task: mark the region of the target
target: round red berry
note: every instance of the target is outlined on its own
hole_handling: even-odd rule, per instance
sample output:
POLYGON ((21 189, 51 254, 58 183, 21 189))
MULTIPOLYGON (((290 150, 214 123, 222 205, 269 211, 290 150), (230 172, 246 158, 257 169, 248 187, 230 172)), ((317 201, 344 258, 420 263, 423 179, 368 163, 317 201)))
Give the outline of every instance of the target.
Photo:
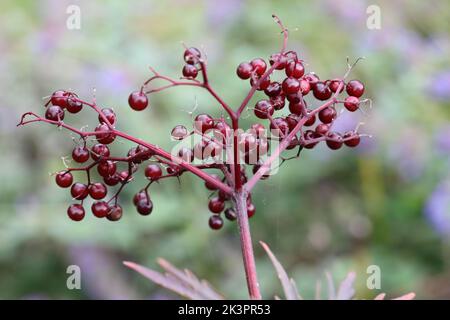
POLYGON ((110 207, 108 205, 105 201, 97 201, 93 203, 91 207, 92 212, 94 215, 95 216, 99 218, 103 218, 107 216, 110 211, 110 207))
POLYGON ((211 198, 208 204, 208 207, 210 211, 217 214, 223 211, 225 204, 223 200, 222 200, 218 197, 214 197, 212 198, 211 198))
POLYGON ((72 152, 72 157, 75 162, 82 163, 86 162, 89 158, 89 150, 84 146, 78 146, 74 148, 72 152))
POLYGON ((345 108, 351 112, 352 112, 356 111, 359 107, 359 102, 360 104, 359 98, 358 98, 354 96, 350 96, 346 98, 344 104, 345 108))
POLYGON ((102 177, 106 177, 114 175, 116 173, 117 167, 116 163, 110 160, 106 160, 108 161, 102 161, 98 164, 97 169, 98 172, 102 177))
MULTIPOLYGON (((113 125, 116 123, 116 115, 114 111, 110 108, 103 108, 101 111, 110 124, 113 125)), ((101 123, 105 123, 105 122, 101 116, 100 114, 98 117, 99 122, 101 123)))
POLYGON ((68 92, 62 90, 58 90, 53 93, 51 97, 51 101, 52 105, 61 107, 63 109, 67 107, 67 101, 69 94, 68 92))
POLYGON ((209 219, 208 223, 211 229, 216 230, 218 230, 222 228, 223 226, 223 220, 220 216, 216 215, 212 215, 209 219))
POLYGON ((319 100, 325 100, 329 99, 332 95, 332 92, 328 86, 328 85, 323 82, 319 81, 320 82, 317 82, 313 88, 313 96, 319 100))
POLYGON ((85 215, 85 211, 82 205, 78 204, 74 204, 70 205, 67 211, 67 213, 70 219, 74 221, 80 221, 83 219, 85 215))
POLYGON ((145 109, 148 105, 148 99, 144 92, 138 91, 136 91, 131 93, 129 97, 128 102, 131 108, 137 111, 140 111, 145 109))
POLYGON ((82 183, 77 182, 73 184, 71 188, 71 194, 73 198, 77 200, 81 200, 85 199, 88 195, 89 194, 87 185, 82 183))
POLYGON ((364 92, 364 85, 358 80, 352 80, 348 82, 346 87, 346 91, 349 96, 353 96, 358 98, 362 96, 364 92))
POLYGON ((243 62, 237 67, 236 72, 239 78, 244 79, 242 80, 248 79, 250 78, 253 71, 253 67, 250 63, 246 62, 243 62))
POLYGON ((296 78, 292 77, 289 77, 284 80, 282 85, 283 91, 286 94, 293 94, 297 93, 300 89, 300 83, 296 78))
POLYGON ((333 150, 336 150, 341 148, 343 143, 342 141, 342 137, 339 133, 333 132, 329 132, 327 136, 327 138, 326 143, 329 148, 333 150))
POLYGON ((190 64, 186 64, 183 68, 182 72, 184 77, 192 78, 196 78, 198 74, 198 70, 197 69, 194 65, 190 64))
POLYGON ((224 213, 225 217, 230 221, 233 221, 237 219, 237 215, 234 209, 232 208, 227 208, 224 213))
POLYGON ((354 147, 358 146, 360 142, 360 138, 359 134, 353 131, 348 131, 350 132, 346 132, 343 137, 344 143, 346 146, 350 147, 354 147))
POLYGON ((249 203, 248 205, 247 203, 247 212, 248 218, 252 218, 250 217, 254 216, 255 212, 256 212, 256 208, 253 203, 249 203))
POLYGON ((214 126, 214 122, 213 118, 209 115, 205 114, 201 114, 197 115, 194 121, 194 127, 199 131, 203 133, 204 133, 209 130, 211 130, 214 126))
POLYGON ((250 62, 253 68, 253 71, 260 76, 261 76, 265 73, 267 66, 265 61, 261 58, 257 58, 255 59, 254 59, 250 62))
POLYGON ((96 182, 98 183, 93 183, 89 185, 89 194, 93 199, 98 200, 102 199, 106 196, 107 192, 107 187, 102 183, 100 183, 96 182))
POLYGON ((83 105, 80 101, 76 101, 76 100, 72 98, 68 98, 67 101, 66 110, 71 113, 74 114, 80 112, 82 109, 83 105))
POLYGON ((274 112, 274 108, 270 101, 266 100, 261 100, 257 102, 255 106, 254 112, 257 117, 261 119, 266 119, 270 116, 272 116, 274 112))
POLYGON ((105 217, 110 221, 117 221, 121 219, 122 217, 123 211, 121 206, 119 205, 115 205, 110 207, 108 215, 105 217))
POLYGON ((59 106, 51 105, 53 106, 48 106, 46 111, 45 114, 45 118, 52 121, 60 121, 64 119, 64 110, 59 106))
POLYGON ((138 201, 136 206, 138 213, 145 216, 151 214, 151 213, 153 209, 153 202, 149 199, 144 199, 138 201))
POLYGON ((109 157, 110 153, 110 152, 109 148, 105 145, 101 144, 97 144, 93 146, 91 150, 91 156, 93 160, 98 160, 101 158, 105 157, 109 157))
POLYGON ((194 64, 198 63, 200 58, 201 58, 201 54, 200 50, 194 47, 193 47, 186 49, 184 53, 184 59, 187 64, 194 64))
POLYGON ((301 78, 304 74, 304 68, 303 64, 299 61, 291 61, 291 62, 287 64, 285 71, 286 75, 289 77, 293 77, 297 79, 301 78))
POLYGON ((70 172, 66 171, 62 171, 57 174, 56 175, 55 180, 58 186, 59 186, 62 188, 67 188, 71 186, 73 181, 73 176, 70 172))
POLYGON ((145 169, 145 175, 148 179, 153 180, 155 180, 161 177, 162 175, 162 171, 160 166, 156 164, 149 164, 145 169))
POLYGON ((319 118, 323 123, 328 124, 332 122, 336 118, 337 114, 335 109, 331 107, 329 107, 322 109, 319 113, 319 118))

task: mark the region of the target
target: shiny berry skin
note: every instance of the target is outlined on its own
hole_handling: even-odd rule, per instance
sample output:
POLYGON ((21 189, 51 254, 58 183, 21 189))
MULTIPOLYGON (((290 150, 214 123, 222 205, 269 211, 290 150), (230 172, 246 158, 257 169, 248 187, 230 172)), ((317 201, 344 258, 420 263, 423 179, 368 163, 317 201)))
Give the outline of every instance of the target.
MULTIPOLYGON (((205 187, 209 190, 213 190, 211 191, 217 190, 217 187, 209 182, 207 181, 205 181, 205 187)), ((210 176, 215 179, 219 181, 220 181, 220 180, 219 176, 215 174, 211 174, 210 176)))
POLYGON ((147 201, 147 197, 148 199, 146 192, 143 190, 140 191, 134 195, 133 199, 133 203, 136 207, 139 202, 139 201, 143 200, 147 201))
POLYGON ((362 96, 364 92, 364 85, 358 80, 352 80, 348 82, 346 87, 346 91, 349 96, 353 96, 358 98, 362 96))
POLYGON ((270 125, 270 129, 273 135, 278 137, 282 137, 286 136, 289 132, 289 127, 288 123, 285 119, 281 117, 276 117, 278 118, 274 118, 270 125))
POLYGON ((248 205, 247 203, 247 212, 248 218, 252 218, 250 217, 254 216, 255 212, 256 212, 256 208, 253 203, 249 203, 248 205))
POLYGON ((130 107, 135 110, 138 111, 144 110, 148 105, 148 99, 144 92, 139 91, 135 91, 130 94, 128 101, 130 107))
POLYGON ((279 62, 278 66, 274 69, 278 70, 282 70, 286 68, 288 59, 286 59, 288 58, 284 55, 279 54, 281 53, 271 54, 269 61, 270 65, 272 65, 276 62, 279 62))
MULTIPOLYGON (((316 115, 315 114, 313 115, 306 116, 308 117, 306 123, 305 121, 304 126, 311 126, 315 123, 316 119, 316 115)), ((310 114, 310 110, 307 110, 307 113, 310 114)))
POLYGON ((106 185, 110 186, 114 186, 118 184, 120 181, 120 177, 116 172, 114 175, 110 176, 104 177, 104 179, 103 179, 106 185))
POLYGON ((89 151, 86 147, 82 146, 78 146, 74 148, 72 152, 72 157, 74 161, 78 163, 82 163, 86 162, 89 158, 89 151))
POLYGON ((269 114, 269 116, 272 116, 274 112, 274 108, 270 101, 266 100, 261 100, 257 102, 255 106, 254 112, 256 116, 257 117, 261 119, 267 119, 269 114))
POLYGON ((359 102, 360 104, 359 98, 352 96, 350 96, 345 99, 344 106, 348 111, 352 112, 356 111, 359 107, 359 102))
POLYGON ((145 216, 151 214, 151 213, 153 209, 153 202, 149 199, 139 200, 136 206, 138 213, 145 216))
POLYGON ((208 204, 208 207, 211 212, 217 214, 223 211, 225 204, 223 200, 222 200, 218 197, 214 197, 212 198, 211 198, 208 204))
POLYGON ((302 63, 298 61, 297 62, 293 61, 291 61, 286 67, 285 72, 288 77, 293 77, 297 79, 301 78, 304 74, 304 67, 302 63))
POLYGON ((331 80, 329 83, 329 87, 332 92, 335 93, 336 93, 341 83, 342 83, 342 84, 341 88, 339 92, 342 92, 344 89, 345 85, 342 81, 338 80, 331 80))
POLYGON ((99 133, 96 134, 96 138, 98 142, 106 145, 111 143, 115 140, 116 136, 116 134, 110 131, 108 125, 105 123, 101 123, 96 127, 94 131, 99 133))
POLYGON ((311 143, 311 140, 318 138, 318 136, 315 132, 311 130, 308 130, 304 132, 304 139, 305 141, 304 148, 309 149, 310 149, 314 148, 317 144, 317 142, 311 143))
POLYGON ((230 221, 233 221, 237 219, 237 215, 234 209, 232 208, 227 208, 224 213, 225 217, 230 221))
POLYGON ((250 63, 246 62, 242 62, 237 68, 236 71, 236 75, 237 73, 238 77, 244 80, 250 78, 253 71, 253 67, 250 63))
POLYGON ((304 96, 308 94, 310 92, 311 88, 310 82, 304 79, 301 79, 300 82, 300 91, 302 94, 304 96))
POLYGON ((73 198, 77 200, 81 200, 85 199, 88 195, 89 194, 87 185, 82 183, 77 182, 73 184, 71 188, 71 194, 73 198))
POLYGON ((46 111, 45 114, 45 118, 49 120, 56 121, 60 121, 64 119, 64 111, 60 106, 56 106, 52 105, 54 106, 48 106, 46 111))
POLYGON ((93 160, 98 160, 103 157, 109 157, 110 153, 110 152, 109 148, 105 145, 101 144, 97 144, 93 146, 91 150, 91 156, 93 160))
MULTIPOLYGON (((101 110, 106 119, 108 120, 111 125, 114 125, 116 122, 116 115, 114 111, 110 108, 104 108, 101 110)), ((98 119, 100 123, 105 123, 105 122, 101 116, 99 114, 98 119)))
POLYGON ((321 123, 320 125, 319 123, 315 129, 316 134, 321 135, 326 135, 328 132, 330 128, 331 127, 327 124, 321 123))
POLYGON ((216 215, 212 215, 209 219, 208 223, 211 229, 216 230, 218 230, 222 228, 223 226, 223 220, 220 216, 216 215))
POLYGON ((114 175, 116 173, 117 167, 116 163, 110 160, 106 160, 108 161, 102 161, 98 164, 97 169, 98 172, 102 177, 106 177, 114 175))
POLYGON ((75 101, 74 99, 70 98, 69 97, 67 101, 66 110, 70 113, 75 114, 81 111, 83 106, 83 104, 79 101, 75 101))
POLYGON ((290 104, 289 102, 289 111, 294 114, 299 115, 301 115, 303 112, 303 107, 301 102, 295 103, 291 102, 290 104))
POLYGON ((323 82, 319 82, 321 81, 317 82, 313 88, 313 93, 314 97, 318 99, 323 101, 328 99, 332 96, 332 92, 328 86, 323 82))
POLYGON ((61 90, 58 90, 53 93, 51 97, 51 102, 53 106, 58 106, 64 109, 65 108, 67 107, 67 101, 69 93, 65 91, 61 90))
POLYGON ((192 78, 196 78, 198 74, 198 70, 197 69, 194 65, 190 64, 186 64, 183 68, 182 72, 184 77, 192 78))
POLYGON ((313 87, 314 89, 315 84, 320 80, 318 76, 314 73, 309 73, 304 76, 304 79, 308 81, 312 89, 313 87))
POLYGON ((289 129, 289 131, 292 131, 296 126, 298 122, 298 116, 294 114, 289 114, 285 119, 286 123, 287 122, 289 129))
POLYGON ((73 204, 71 205, 70 205, 67 211, 67 213, 70 219, 74 221, 82 221, 85 216, 85 211, 82 205, 78 204, 73 204))
POLYGON ((273 82, 271 82, 268 87, 264 90, 265 94, 270 97, 274 97, 278 96, 282 92, 282 88, 280 83, 275 81, 273 82))
POLYGON ((296 79, 292 77, 289 77, 285 79, 282 84, 283 92, 286 94, 293 94, 297 93, 300 89, 300 82, 296 79))
POLYGON ((182 125, 177 125, 172 129, 171 134, 172 138, 176 140, 181 140, 185 138, 188 134, 188 132, 186 127, 182 125))
POLYGON ((58 186, 62 188, 67 188, 71 186, 73 181, 73 176, 70 172, 62 171, 55 175, 55 180, 58 186))
POLYGON ((111 206, 108 215, 105 217, 110 221, 117 221, 121 219, 123 214, 123 211, 121 206, 119 205, 113 205, 115 206, 111 206))
POLYGON ((335 109, 331 107, 327 107, 319 112, 319 118, 323 123, 328 124, 332 122, 336 117, 337 114, 335 109))
POLYGON ((255 76, 257 77, 252 77, 250 81, 250 85, 253 86, 257 84, 259 80, 260 82, 259 85, 257 88, 258 91, 261 91, 267 89, 271 82, 270 81, 270 77, 266 77, 262 80, 260 81, 260 78, 259 76, 255 76))
POLYGON ((97 201, 92 204, 91 209, 92 213, 98 218, 103 218, 107 216, 110 211, 110 207, 108 205, 105 201, 97 201))
POLYGON ((201 54, 200 50, 194 47, 193 47, 186 49, 184 53, 184 59, 187 64, 194 64, 198 63, 199 59, 201 58, 201 54))
POLYGON ((348 131, 350 132, 346 132, 343 137, 344 141, 344 144, 349 147, 355 147, 359 145, 360 141, 360 137, 357 133, 353 131, 348 131))
POLYGON ((89 194, 93 199, 98 200, 102 199, 106 196, 107 192, 107 187, 102 183, 100 183, 96 182, 98 183, 93 183, 88 187, 89 193, 89 194))
POLYGON ((155 180, 161 177, 162 175, 162 171, 160 166, 156 164, 149 164, 145 169, 145 175, 148 179, 153 180, 155 180))
POLYGON ((250 63, 252 65, 253 69, 254 72, 260 76, 261 76, 265 73, 267 66, 265 61, 261 58, 255 58, 257 59, 253 59, 250 63))
POLYGON ((339 133, 333 132, 329 132, 327 136, 327 138, 326 143, 329 148, 333 150, 336 150, 341 148, 343 143, 342 141, 342 137, 339 133), (328 139, 332 139, 333 140, 328 140, 328 139))
POLYGON ((219 190, 218 195, 219 199, 223 201, 227 201, 231 199, 231 198, 230 194, 228 194, 225 192, 221 190, 219 190))
POLYGON ((280 94, 278 95, 270 98, 270 102, 273 106, 275 110, 280 110, 284 108, 285 104, 285 98, 284 94, 280 94))
POLYGON ((200 114, 198 115, 197 115, 194 121, 194 127, 199 131, 203 133, 204 133, 209 130, 211 130, 214 126, 214 122, 212 117, 206 114, 200 114))

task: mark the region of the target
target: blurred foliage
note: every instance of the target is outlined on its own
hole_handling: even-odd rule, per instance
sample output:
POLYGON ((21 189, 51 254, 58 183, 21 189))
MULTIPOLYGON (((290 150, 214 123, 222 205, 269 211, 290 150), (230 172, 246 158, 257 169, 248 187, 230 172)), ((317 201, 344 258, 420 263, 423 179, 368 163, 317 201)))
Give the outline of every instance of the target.
MULTIPOLYGON (((67 191, 57 188, 48 174, 63 167, 61 157, 71 154, 71 134, 46 125, 32 125, 18 130, 15 126, 21 113, 31 110, 43 113, 42 100, 57 88, 70 88, 88 100, 94 93, 99 104, 114 107, 119 117, 119 128, 169 148, 169 133, 174 124, 190 122, 189 111, 198 103, 198 110, 219 114, 220 110, 214 101, 200 90, 179 88, 152 96, 152 109, 138 114, 127 108, 126 97, 149 76, 148 64, 173 77, 180 74, 182 63, 182 42, 200 47, 208 54, 211 83, 233 105, 237 105, 248 90, 248 84, 237 79, 235 69, 238 63, 258 56, 267 57, 280 47, 281 36, 270 15, 277 12, 290 31, 290 48, 299 50, 309 69, 324 78, 340 76, 346 71, 346 58, 366 57, 352 73, 366 84, 368 97, 373 98, 373 109, 343 117, 340 126, 353 128, 359 121, 367 122, 363 131, 373 135, 358 149, 332 152, 322 147, 303 153, 301 159, 287 163, 277 175, 258 185, 254 197, 258 212, 251 222, 254 241, 265 240, 304 292, 312 293, 317 279, 328 269, 339 281, 351 270, 357 271, 356 290, 371 298, 376 294, 366 288, 366 268, 373 263, 381 267, 383 292, 393 295, 415 290, 419 298, 450 298, 449 243, 450 225, 450 192, 436 196, 438 186, 449 181, 450 153, 450 3, 446 1, 282 1, 123 1, 4 1, 0 2, 0 168, 0 298, 171 298, 171 294, 149 284, 120 264, 127 259, 153 268, 157 257, 163 257, 179 267, 189 268, 230 297, 245 298, 246 292, 236 225, 228 222, 223 230, 215 233, 208 228, 207 192, 196 177, 182 177, 180 186, 176 181, 165 181, 151 191, 155 209, 151 217, 140 217, 133 210, 130 199, 144 181, 137 181, 122 196, 125 216, 120 223, 108 223, 89 216, 81 223, 72 223, 65 215, 70 198, 67 191), (82 267, 82 291, 66 289, 66 267, 72 263, 82 267), (366 26, 366 6, 375 3, 381 7, 382 30, 369 30, 366 26), (81 7, 81 30, 68 30, 66 9, 71 3, 81 7)), ((257 265, 264 297, 271 297, 281 290, 269 260, 260 247, 256 247, 257 265)), ((87 109, 73 122, 80 126, 95 120, 87 109)), ((115 151, 125 153, 129 145, 118 144, 115 151)))

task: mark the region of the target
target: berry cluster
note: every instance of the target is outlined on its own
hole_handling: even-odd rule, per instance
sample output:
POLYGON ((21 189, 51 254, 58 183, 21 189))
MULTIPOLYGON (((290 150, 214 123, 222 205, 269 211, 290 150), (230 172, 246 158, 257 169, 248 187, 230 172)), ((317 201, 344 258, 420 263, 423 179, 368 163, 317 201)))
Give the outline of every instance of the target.
POLYGON ((177 86, 193 86, 206 89, 227 114, 216 117, 205 113, 194 115, 191 130, 180 124, 175 126, 170 133, 172 140, 180 143, 171 154, 157 146, 117 130, 117 115, 113 109, 100 107, 94 102, 83 101, 74 92, 59 90, 53 93, 47 103, 44 118, 32 112, 24 114, 19 125, 41 121, 65 128, 79 135, 79 142, 72 151, 72 161, 83 166, 67 168, 55 175, 57 185, 63 188, 69 188, 73 200, 78 201, 69 206, 67 213, 72 220, 79 221, 85 217, 84 201, 89 197, 93 200, 91 210, 94 216, 114 221, 121 219, 123 211, 118 202, 119 195, 126 185, 134 180, 135 175, 140 172, 149 182, 132 198, 138 214, 148 215, 152 212, 153 204, 149 194, 149 188, 152 183, 170 177, 178 178, 186 172, 191 172, 204 180, 206 189, 212 191, 208 205, 210 213, 209 226, 213 229, 221 229, 224 223, 222 216, 231 221, 250 218, 255 214, 255 207, 251 199, 251 192, 257 181, 269 178, 274 159, 278 157, 284 161, 297 158, 303 149, 312 149, 323 140, 332 151, 344 146, 355 147, 361 142, 357 129, 343 133, 335 132, 332 126, 339 114, 338 107, 342 105, 341 110, 357 111, 367 99, 361 99, 366 87, 358 80, 346 81, 351 65, 345 77, 322 80, 314 73, 306 73, 303 61, 295 51, 286 51, 287 31, 282 27, 285 40, 281 51, 271 55, 267 61, 261 58, 238 64, 236 74, 241 80, 249 80, 251 89, 237 110, 233 110, 213 89, 208 80, 206 60, 198 48, 185 48, 183 56, 185 62, 180 79, 174 79, 160 74, 151 68, 153 74, 140 88, 129 95, 128 104, 133 110, 142 111, 149 106, 149 95, 177 86), (77 129, 66 123, 65 113, 76 114, 87 106, 97 113, 97 124, 92 132, 77 129), (266 95, 255 103, 253 110, 256 120, 246 129, 240 128, 239 119, 255 94, 266 95), (135 144, 124 156, 113 156, 109 146, 119 138, 135 144), (85 171, 86 182, 74 182, 73 171, 85 171), (158 87, 152 86, 154 80, 163 80, 168 84, 158 87), (297 150, 297 156, 287 157, 289 150, 297 150), (108 190, 117 189, 107 200, 108 190), (192 141, 191 145, 183 145, 183 141, 192 141), (33 116, 33 120, 24 120, 28 116, 33 116), (244 205, 238 206, 238 197, 244 205), (338 97, 346 91, 343 99, 338 97), (99 174, 93 176, 93 169, 99 174), (214 174, 208 170, 216 170, 214 174))

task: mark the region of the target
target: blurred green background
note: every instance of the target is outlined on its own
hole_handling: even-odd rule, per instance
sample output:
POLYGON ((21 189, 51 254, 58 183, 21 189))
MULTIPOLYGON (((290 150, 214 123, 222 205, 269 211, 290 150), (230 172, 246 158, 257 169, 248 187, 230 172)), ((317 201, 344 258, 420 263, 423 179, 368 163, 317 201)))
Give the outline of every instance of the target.
MULTIPOLYGON (((124 267, 121 262, 128 259, 156 269, 156 257, 164 257, 177 266, 190 269, 231 298, 246 298, 246 292, 236 225, 228 222, 219 233, 208 229, 207 192, 196 177, 183 176, 180 185, 175 181, 165 181, 151 191, 155 209, 150 217, 138 216, 131 204, 131 197, 145 182, 137 181, 121 196, 126 216, 117 224, 89 216, 81 223, 70 222, 65 213, 71 198, 67 190, 57 188, 49 174, 64 168, 61 158, 70 154, 73 144, 70 134, 45 124, 15 128, 21 113, 31 110, 43 114, 43 99, 56 89, 71 89, 89 101, 95 93, 99 105, 113 107, 119 117, 118 128, 163 146, 170 146, 169 132, 175 124, 191 122, 188 112, 198 102, 198 110, 220 115, 218 105, 201 90, 178 88, 152 96, 152 108, 142 113, 131 112, 126 99, 149 75, 148 66, 152 65, 163 73, 177 78, 183 65, 181 41, 201 48, 207 53, 212 84, 231 104, 237 105, 248 90, 248 84, 235 77, 235 67, 242 61, 261 56, 266 58, 280 47, 281 35, 270 14, 277 13, 290 31, 289 48, 299 51, 309 70, 324 78, 338 77, 346 72, 346 58, 366 57, 351 74, 366 83, 366 96, 373 99, 374 109, 342 116, 336 125, 339 129, 352 128, 360 121, 367 123, 361 131, 372 135, 357 149, 332 152, 323 146, 304 153, 301 159, 289 162, 279 174, 257 186, 254 196, 257 212, 251 223, 263 296, 269 298, 281 293, 281 288, 272 266, 257 241, 267 242, 299 286, 303 296, 311 298, 315 283, 328 270, 340 281, 350 269, 357 272, 357 298, 370 298, 383 291, 391 296, 415 290, 419 298, 450 298, 450 17, 450 1, 220 1, 55 1, 7 1, 0 4, 0 298, 65 298, 86 299, 139 298, 162 299, 176 297, 124 267), (82 290, 67 290, 66 285, 66 267, 73 264, 80 265, 82 272, 82 290), (381 291, 366 288, 366 268, 373 263, 381 268, 381 291), (73 3, 81 8, 81 30, 66 29, 67 7, 73 3), (381 30, 369 30, 366 26, 367 8, 372 3, 381 8, 381 30)), ((76 116, 67 116, 74 125, 94 124, 95 119, 88 109, 76 116)), ((130 145, 118 143, 115 152, 125 152, 130 145)))

